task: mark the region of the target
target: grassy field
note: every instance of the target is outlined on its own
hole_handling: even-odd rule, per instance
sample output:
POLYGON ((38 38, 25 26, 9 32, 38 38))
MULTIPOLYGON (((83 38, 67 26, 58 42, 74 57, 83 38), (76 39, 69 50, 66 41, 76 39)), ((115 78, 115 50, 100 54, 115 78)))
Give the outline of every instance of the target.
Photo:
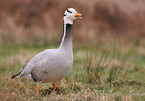
POLYGON ((35 45, 37 44, 31 45, 9 44, 7 43, 1 44, 0 49, 0 101, 9 101, 42 100, 66 100, 70 101, 75 100, 75 101, 86 100, 111 101, 115 100, 116 101, 133 101, 131 100, 140 101, 145 101, 145 81, 144 77, 145 73, 145 45, 137 42, 131 42, 127 44, 123 43, 121 44, 117 42, 115 44, 112 42, 105 44, 99 44, 91 46, 80 46, 74 45, 74 64, 71 73, 64 79, 58 83, 57 87, 58 87, 56 92, 50 92, 49 88, 52 88, 52 83, 42 84, 40 90, 40 94, 36 97, 36 83, 31 80, 28 80, 24 78, 11 80, 10 77, 14 74, 18 73, 22 66, 28 62, 33 56, 47 48, 56 48, 54 47, 50 47, 35 45))

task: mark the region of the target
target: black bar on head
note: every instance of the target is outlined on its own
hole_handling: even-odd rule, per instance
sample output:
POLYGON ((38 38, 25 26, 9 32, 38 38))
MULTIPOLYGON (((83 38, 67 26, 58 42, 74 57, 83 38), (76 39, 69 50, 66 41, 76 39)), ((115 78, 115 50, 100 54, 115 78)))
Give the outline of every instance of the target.
POLYGON ((67 16, 65 13, 64 16, 67 16))
POLYGON ((67 12, 72 13, 72 12, 67 9, 67 12))

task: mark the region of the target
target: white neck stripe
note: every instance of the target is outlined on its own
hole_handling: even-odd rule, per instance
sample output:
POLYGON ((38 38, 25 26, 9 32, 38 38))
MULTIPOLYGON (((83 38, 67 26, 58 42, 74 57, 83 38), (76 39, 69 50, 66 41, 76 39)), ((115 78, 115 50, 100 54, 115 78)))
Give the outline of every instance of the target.
POLYGON ((66 33, 66 24, 64 24, 64 31, 62 41, 60 47, 62 47, 65 37, 66 33))
POLYGON ((66 19, 64 16, 64 31, 62 41, 59 48, 61 48, 65 39, 66 31, 66 24, 71 24, 72 25, 73 24, 73 20, 66 19))

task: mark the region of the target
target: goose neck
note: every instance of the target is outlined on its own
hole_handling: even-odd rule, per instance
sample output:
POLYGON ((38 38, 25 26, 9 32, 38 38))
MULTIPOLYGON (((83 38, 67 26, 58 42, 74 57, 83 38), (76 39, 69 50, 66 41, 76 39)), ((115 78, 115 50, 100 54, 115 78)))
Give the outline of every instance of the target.
POLYGON ((70 49, 71 51, 72 49, 72 24, 66 23, 64 22, 63 28, 64 26, 63 31, 64 32, 61 44, 59 48, 61 48, 62 50, 62 48, 66 50, 70 49))

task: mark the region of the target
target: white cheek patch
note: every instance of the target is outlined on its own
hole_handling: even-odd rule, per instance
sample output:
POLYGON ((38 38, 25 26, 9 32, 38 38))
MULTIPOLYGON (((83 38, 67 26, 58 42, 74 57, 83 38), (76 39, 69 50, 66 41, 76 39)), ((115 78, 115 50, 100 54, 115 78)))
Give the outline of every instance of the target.
POLYGON ((64 17, 64 24, 73 24, 73 22, 72 18, 66 17, 64 17))

